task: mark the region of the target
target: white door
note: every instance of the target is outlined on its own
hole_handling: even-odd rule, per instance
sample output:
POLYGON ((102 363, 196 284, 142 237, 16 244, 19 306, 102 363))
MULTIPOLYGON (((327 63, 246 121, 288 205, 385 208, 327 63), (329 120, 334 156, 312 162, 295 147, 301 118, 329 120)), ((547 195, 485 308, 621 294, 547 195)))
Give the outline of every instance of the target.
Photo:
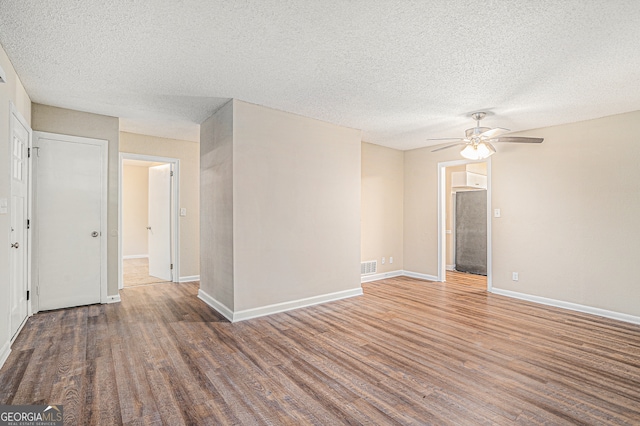
POLYGON ((15 335, 28 316, 28 301, 27 297, 28 285, 28 258, 27 254, 28 234, 28 186, 29 166, 28 151, 30 139, 30 130, 18 116, 17 112, 12 109, 10 125, 11 161, 10 244, 10 316, 11 337, 15 335))
POLYGON ((34 214, 36 230, 38 283, 39 287, 39 310, 45 310, 99 303, 106 287, 106 213, 107 141, 52 134, 36 133, 37 156, 33 159, 36 176, 36 204, 34 214))
POLYGON ((148 239, 149 261, 149 275, 168 281, 172 281, 171 238, 171 164, 165 164, 149 168, 148 203, 148 239))

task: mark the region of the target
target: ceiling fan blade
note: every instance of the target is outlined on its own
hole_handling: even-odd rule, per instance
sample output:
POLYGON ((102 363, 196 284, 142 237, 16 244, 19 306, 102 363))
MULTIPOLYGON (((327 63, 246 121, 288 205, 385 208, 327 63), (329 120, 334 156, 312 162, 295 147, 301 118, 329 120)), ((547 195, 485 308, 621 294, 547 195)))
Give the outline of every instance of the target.
POLYGON ((460 143, 451 144, 431 151, 431 152, 435 152, 443 150, 457 146, 464 145, 468 142, 458 142, 460 143))
POLYGON ((494 128, 492 129, 484 132, 479 135, 482 138, 491 139, 508 132, 510 131, 509 129, 501 128, 494 128))
POLYGON ((439 141, 454 140, 463 141, 466 139, 462 138, 430 138, 425 140, 430 141, 439 141))
POLYGON ((542 143, 544 139, 543 138, 521 137, 501 137, 499 138, 491 139, 491 142, 497 143, 501 143, 505 142, 510 143, 542 143))

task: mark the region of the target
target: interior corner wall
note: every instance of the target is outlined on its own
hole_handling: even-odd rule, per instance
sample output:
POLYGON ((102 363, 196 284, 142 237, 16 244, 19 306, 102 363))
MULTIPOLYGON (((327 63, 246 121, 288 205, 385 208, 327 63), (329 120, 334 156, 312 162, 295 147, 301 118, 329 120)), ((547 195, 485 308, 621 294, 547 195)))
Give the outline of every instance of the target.
POLYGON ((118 267, 119 263, 118 224, 119 182, 119 118, 32 103, 32 130, 82 137, 108 140, 108 187, 107 230, 108 234, 107 247, 107 292, 109 296, 118 294, 118 267))
POLYGON ((241 311, 347 291, 361 291, 360 278, 360 251, 361 131, 340 126, 240 101, 233 100, 233 124, 234 134, 233 169, 235 311, 241 311))
MULTIPOLYGON (((180 207, 187 209, 187 215, 179 217, 179 234, 180 276, 185 277, 191 277, 200 275, 200 148, 199 143, 190 141, 165 138, 126 132, 120 132, 120 152, 180 159, 180 195, 180 207)), ((148 234, 145 228, 144 235, 148 234)))
MULTIPOLYGON (((640 188, 640 146, 637 142, 640 131, 640 111, 598 119, 528 131, 524 136, 538 136, 546 138, 541 145, 501 144, 491 161, 492 179, 492 208, 501 208, 502 218, 492 218, 492 270, 493 288, 506 290, 640 317, 640 286, 636 285, 640 271, 640 264, 637 260, 640 255, 640 188), (511 281, 511 272, 519 272, 519 282, 511 281)), ((437 162, 460 160, 456 149, 432 153, 429 147, 405 152, 404 243, 404 270, 433 275, 438 273, 437 178, 437 162)))
POLYGON ((146 227, 148 226, 148 199, 149 167, 133 165, 123 165, 122 170, 122 256, 148 256, 148 231, 146 227))
POLYGON ((221 108, 201 125, 200 135, 200 290, 205 293, 233 314, 234 308, 234 277, 233 204, 234 200, 233 153, 233 101, 230 101, 221 108))
MULTIPOLYGON (((9 200, 11 190, 9 166, 10 162, 10 144, 9 130, 10 116, 10 101, 14 104, 16 108, 26 120, 27 124, 31 125, 31 101, 3 48, 0 45, 0 65, 5 72, 7 81, 0 84, 0 167, 3 171, 0 175, 0 197, 9 200)), ((8 214, 0 214, 0 266, 0 367, 4 356, 8 354, 8 344, 10 340, 10 293, 9 270, 9 249, 11 243, 9 239, 10 218, 8 214)))
POLYGON ((361 261, 377 260, 377 273, 383 273, 403 270, 403 247, 404 159, 403 151, 368 143, 362 141, 361 151, 361 261), (385 263, 381 264, 384 256, 385 263), (389 262, 392 257, 393 263, 389 262))

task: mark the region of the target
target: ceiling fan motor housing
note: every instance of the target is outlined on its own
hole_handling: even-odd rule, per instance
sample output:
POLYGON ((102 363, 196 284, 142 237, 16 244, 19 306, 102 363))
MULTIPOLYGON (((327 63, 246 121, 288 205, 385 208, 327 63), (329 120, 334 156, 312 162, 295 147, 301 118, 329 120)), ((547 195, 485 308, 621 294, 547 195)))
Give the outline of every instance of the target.
POLYGON ((474 137, 478 137, 481 134, 489 130, 491 130, 491 128, 485 127, 473 127, 475 128, 470 128, 465 131, 466 138, 470 139, 474 137))

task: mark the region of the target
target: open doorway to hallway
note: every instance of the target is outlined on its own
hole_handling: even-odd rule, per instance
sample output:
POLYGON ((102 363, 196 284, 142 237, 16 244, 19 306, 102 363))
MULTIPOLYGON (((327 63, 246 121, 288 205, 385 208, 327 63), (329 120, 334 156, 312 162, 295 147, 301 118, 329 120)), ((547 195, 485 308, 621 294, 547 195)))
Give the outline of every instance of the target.
POLYGON ((121 254, 121 288, 135 286, 177 281, 177 270, 176 245, 177 240, 176 187, 174 180, 177 160, 156 157, 130 158, 133 154, 121 154, 121 209, 120 232, 121 254))
POLYGON ((490 272, 489 255, 489 245, 488 186, 488 167, 487 162, 456 162, 440 164, 443 179, 441 191, 441 204, 444 208, 440 226, 444 227, 444 236, 441 240, 440 246, 444 281, 480 288, 487 289, 490 272))

